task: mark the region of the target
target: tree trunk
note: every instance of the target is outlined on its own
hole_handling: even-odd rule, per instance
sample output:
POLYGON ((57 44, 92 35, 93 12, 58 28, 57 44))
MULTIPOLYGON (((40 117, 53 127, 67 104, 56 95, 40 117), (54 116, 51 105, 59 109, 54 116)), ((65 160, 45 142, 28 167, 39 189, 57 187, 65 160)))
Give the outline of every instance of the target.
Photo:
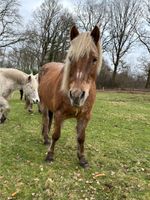
POLYGON ((146 83, 145 88, 149 88, 150 86, 150 70, 149 68, 147 79, 146 83))
POLYGON ((41 56, 39 66, 40 64, 39 68, 41 68, 45 63, 44 62, 46 54, 45 51, 43 51, 41 56))
POLYGON ((114 70, 112 76, 112 87, 115 87, 116 83, 116 79, 117 71, 118 64, 116 64, 118 63, 114 64, 114 70))

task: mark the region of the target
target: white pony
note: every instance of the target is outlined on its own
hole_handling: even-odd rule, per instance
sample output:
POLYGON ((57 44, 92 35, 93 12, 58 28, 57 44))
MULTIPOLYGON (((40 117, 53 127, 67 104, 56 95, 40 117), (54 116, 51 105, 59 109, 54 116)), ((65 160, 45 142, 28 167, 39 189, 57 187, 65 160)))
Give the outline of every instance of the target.
MULTIPOLYGON (((24 90, 24 92, 23 90, 21 95, 23 96, 23 93, 26 93, 24 94, 25 98, 25 107, 29 112, 33 112, 32 107, 33 109, 33 103, 27 94, 28 94, 28 92, 24 90)), ((36 84, 37 86, 36 87, 38 88, 38 74, 36 74, 35 76, 34 74, 35 81, 36 79, 36 84)), ((37 103, 39 112, 42 112, 40 110, 40 106, 39 102, 39 101, 35 103, 37 103)))
MULTIPOLYGON (((38 89, 38 85, 37 81, 33 75, 29 75, 19 70, 11 68, 0 68, 0 97, 3 97, 6 101, 13 91, 23 89, 23 90, 25 94, 32 103, 38 103, 39 101, 38 89)), ((4 117, 4 113, 1 117, 1 118, 4 117)))

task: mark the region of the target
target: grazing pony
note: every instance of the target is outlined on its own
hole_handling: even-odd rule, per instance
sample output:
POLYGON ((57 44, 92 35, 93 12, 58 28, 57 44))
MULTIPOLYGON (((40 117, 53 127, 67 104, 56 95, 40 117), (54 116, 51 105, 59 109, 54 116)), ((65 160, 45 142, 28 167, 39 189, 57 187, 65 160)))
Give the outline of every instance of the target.
MULTIPOLYGON (((37 81, 33 75, 29 75, 19 70, 11 68, 0 68, 0 97, 3 97, 6 101, 13 91, 18 90, 22 88, 23 88, 25 95, 29 98, 31 102, 38 103, 39 101, 38 90, 38 86, 37 81)), ((2 114, 2 117, 4 118, 7 116, 3 116, 6 114, 2 114)))
MULTIPOLYGON (((33 103, 34 103, 31 99, 29 95, 28 97, 25 93, 24 97, 25 99, 25 108, 29 111, 27 112, 31 112, 32 114, 33 110, 33 103)), ((34 74, 35 81, 36 79, 35 84, 36 86, 34 87, 38 88, 38 74, 36 74, 35 76, 34 74)), ((20 90, 20 96, 21 94, 20 98, 22 101, 23 95, 23 90, 20 90)), ((39 102, 36 102, 38 107, 38 111, 41 112, 40 110, 40 106, 39 102)))
POLYGON ((96 78, 100 71, 102 60, 101 47, 99 43, 100 34, 99 29, 96 25, 91 32, 87 32, 79 34, 78 29, 74 26, 71 30, 70 36, 71 44, 66 57, 65 63, 56 63, 54 62, 46 64, 42 67, 39 77, 39 95, 42 109, 43 119, 43 126, 42 133, 44 137, 44 142, 45 144, 49 143, 48 133, 50 129, 52 122, 53 114, 54 116, 54 130, 51 141, 49 149, 46 157, 46 161, 53 162, 54 149, 56 141, 60 138, 61 128, 62 123, 65 119, 72 118, 76 118, 77 122, 77 140, 78 146, 77 151, 77 155, 79 159, 79 162, 82 167, 88 167, 88 163, 85 157, 84 152, 85 130, 90 119, 92 107, 95 100, 96 94, 96 78))

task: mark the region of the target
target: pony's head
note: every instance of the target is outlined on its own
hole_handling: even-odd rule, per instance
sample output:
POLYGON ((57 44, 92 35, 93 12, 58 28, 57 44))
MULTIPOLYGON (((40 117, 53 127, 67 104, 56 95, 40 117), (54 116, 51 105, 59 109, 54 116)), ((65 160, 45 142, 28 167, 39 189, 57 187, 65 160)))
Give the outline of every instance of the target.
POLYGON ((25 96, 30 102, 31 103, 37 103, 39 102, 38 87, 38 81, 36 75, 35 76, 31 74, 31 75, 28 76, 26 82, 26 83, 23 88, 25 96))
POLYGON ((79 33, 76 27, 74 26, 71 30, 70 37, 71 41, 71 45, 68 52, 64 68, 64 71, 62 83, 62 87, 61 89, 65 92, 67 92, 69 98, 72 106, 80 107, 84 105, 85 102, 89 95, 90 90, 94 82, 95 85, 95 83, 96 77, 100 70, 102 61, 101 48, 99 44, 99 42, 100 34, 99 29, 96 25, 94 28, 91 32, 88 32, 79 34, 79 33))

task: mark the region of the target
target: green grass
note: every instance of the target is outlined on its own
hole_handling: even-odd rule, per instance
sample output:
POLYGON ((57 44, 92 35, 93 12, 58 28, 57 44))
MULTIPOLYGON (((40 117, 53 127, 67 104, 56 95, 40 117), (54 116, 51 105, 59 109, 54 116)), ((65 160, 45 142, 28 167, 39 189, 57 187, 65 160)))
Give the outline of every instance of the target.
POLYGON ((24 108, 24 103, 19 100, 17 92, 10 101, 11 107, 11 111, 9 114, 9 118, 4 125, 0 125, 1 146, 0 147, 0 200, 14 199, 21 200, 105 200, 120 200, 124 199, 133 200, 146 200, 150 199, 150 124, 150 95, 142 94, 99 93, 98 93, 91 120, 87 129, 85 147, 86 155, 90 164, 90 168, 85 170, 80 167, 76 155, 76 143, 75 120, 69 120, 64 123, 60 140, 57 142, 55 152, 55 161, 51 164, 45 163, 44 159, 47 151, 47 147, 43 145, 41 133, 41 116, 37 111, 36 105, 34 108, 34 114, 29 114, 24 108), (97 174, 104 174, 104 176, 94 176, 97 174))

